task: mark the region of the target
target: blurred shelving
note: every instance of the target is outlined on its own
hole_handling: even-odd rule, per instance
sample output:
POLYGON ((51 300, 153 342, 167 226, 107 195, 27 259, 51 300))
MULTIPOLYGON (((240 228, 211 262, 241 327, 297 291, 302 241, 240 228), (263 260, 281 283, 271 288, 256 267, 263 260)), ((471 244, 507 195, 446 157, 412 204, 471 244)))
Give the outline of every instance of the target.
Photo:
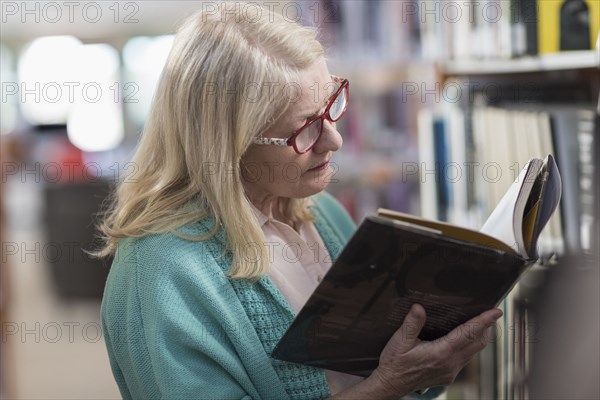
POLYGON ((541 72, 565 70, 586 69, 596 69, 600 68, 600 53, 595 50, 582 50, 523 57, 512 59, 484 60, 479 61, 475 60, 453 61, 442 63, 438 67, 441 73, 448 76, 465 75, 472 75, 495 74, 493 75, 532 72, 541 72))
MULTIPOLYGON (((600 63, 599 51, 587 50, 515 57, 495 57, 485 52, 497 47, 494 43, 487 45, 468 37, 464 45, 478 44, 474 57, 446 54, 451 36, 447 24, 427 25, 416 12, 408 18, 401 14, 404 1, 326 1, 300 0, 279 2, 277 8, 290 3, 303 7, 303 15, 313 16, 316 4, 330 9, 315 23, 324 22, 321 27, 330 41, 327 46, 331 72, 349 78, 351 83, 351 108, 339 125, 345 140, 344 146, 333 158, 337 165, 329 189, 353 209, 355 219, 379 207, 388 207, 417 214, 421 212, 418 202, 420 175, 414 168, 419 168, 416 120, 419 109, 431 107, 436 113, 441 103, 430 93, 438 91, 448 77, 477 78, 484 75, 493 79, 509 79, 518 74, 535 74, 543 81, 545 75, 560 71, 582 70, 594 73, 600 63), (433 51, 423 51, 424 44, 431 44, 431 37, 438 40, 433 51)), ((18 54, 30 39, 43 35, 73 34, 86 43, 101 41, 111 44, 120 52, 131 36, 173 33, 178 23, 193 11, 202 7, 202 2, 175 1, 167 3, 159 1, 125 2, 138 6, 140 11, 135 16, 142 22, 130 24, 114 23, 112 10, 106 11, 100 24, 91 24, 80 19, 74 23, 53 23, 23 24, 19 15, 2 24, 2 41, 18 54)), ((481 398, 483 394, 493 393, 493 386, 497 384, 493 355, 486 354, 478 363, 470 365, 468 373, 448 391, 454 398, 481 398)), ((54 313, 57 307, 50 301, 51 309, 38 309, 32 301, 25 286, 19 289, 19 313, 32 309, 38 314, 21 317, 42 319, 41 313, 54 313)), ((127 137, 132 148, 140 127, 137 123, 126 120, 127 137)), ((15 277, 22 282, 30 279, 31 267, 22 268, 15 266, 15 277)), ((100 358, 104 368, 101 382, 112 382, 108 375, 105 358, 100 358)), ((35 363, 34 350, 26 348, 28 359, 35 363)), ((105 161, 103 169, 111 172, 112 161, 105 161)), ((17 372, 25 371, 30 367, 22 361, 17 372)), ((106 383, 106 394, 117 389, 106 383)), ((35 288, 43 288, 44 282, 34 281, 35 288)), ((436 2, 415 2, 418 7, 436 2)), ((22 224, 32 218, 23 213, 22 224)), ((103 7, 110 7, 113 2, 101 3, 103 7)), ((31 397, 43 393, 28 391, 31 397)), ((38 368, 35 376, 45 376, 38 368)), ((94 385, 91 378, 83 384, 94 385)), ((76 350, 74 346, 64 346, 76 350)))

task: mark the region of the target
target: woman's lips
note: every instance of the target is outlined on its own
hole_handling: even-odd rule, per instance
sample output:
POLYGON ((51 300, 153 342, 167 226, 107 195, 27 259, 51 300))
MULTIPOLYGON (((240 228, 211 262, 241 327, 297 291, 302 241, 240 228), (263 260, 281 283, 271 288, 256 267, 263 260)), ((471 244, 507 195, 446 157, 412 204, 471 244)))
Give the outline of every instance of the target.
POLYGON ((324 169, 328 166, 329 162, 330 161, 325 161, 325 162, 319 165, 308 170, 309 171, 319 171, 324 169))

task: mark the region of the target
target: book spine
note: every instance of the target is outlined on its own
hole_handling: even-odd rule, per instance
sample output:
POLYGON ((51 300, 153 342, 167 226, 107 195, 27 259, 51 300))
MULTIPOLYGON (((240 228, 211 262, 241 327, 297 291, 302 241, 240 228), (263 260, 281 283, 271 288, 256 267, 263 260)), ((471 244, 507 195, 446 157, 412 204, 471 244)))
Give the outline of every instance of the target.
MULTIPOLYGON (((594 210, 594 228, 593 237, 600 238, 600 206, 597 205, 600 200, 600 174, 596 172, 594 183, 594 195, 596 206, 594 210)), ((595 120, 595 128, 594 136, 595 140, 594 151, 594 157, 596 168, 598 168, 597 164, 600 160, 600 102, 599 100, 597 114, 595 120)), ((595 261, 590 265, 594 265, 598 266, 600 263, 600 249, 596 248, 594 251, 595 261)), ((600 36, 599 38, 599 44, 600 42, 600 36)))
POLYGON ((560 51, 593 49, 600 25, 600 3, 596 0, 537 0, 538 22, 538 45, 540 54, 555 53, 560 51))
POLYGON ((577 136, 579 147, 579 155, 580 177, 579 181, 580 197, 580 207, 581 211, 580 226, 581 247, 583 252, 588 255, 591 255, 597 245, 593 235, 595 212, 594 180, 595 170, 594 149, 594 143, 596 139, 594 136, 594 127, 595 115, 593 111, 589 110, 580 110, 579 116, 577 136))
POLYGON ((569 254, 578 254, 580 251, 580 240, 579 223, 580 215, 579 184, 578 147, 577 138, 574 132, 577 132, 577 111, 572 109, 558 110, 550 109, 552 130, 552 136, 557 164, 561 173, 564 193, 569 194, 561 198, 561 210, 564 217, 563 221, 566 250, 569 254))
POLYGON ((438 189, 434 174, 432 177, 431 172, 435 173, 435 159, 434 144, 433 121, 433 112, 427 109, 421 109, 418 114, 419 150, 419 168, 420 200, 421 216, 428 219, 438 219, 438 213, 439 205, 437 200, 438 196, 438 189))
POLYGON ((452 196, 451 189, 446 172, 449 164, 448 157, 448 150, 447 125, 444 119, 439 117, 434 120, 433 127, 434 138, 435 172, 435 181, 437 185, 438 205, 438 218, 443 221, 448 221, 448 213, 451 196, 452 196))
POLYGON ((536 0, 518 0, 521 7, 521 11, 520 18, 525 28, 525 55, 538 55, 538 14, 536 0))

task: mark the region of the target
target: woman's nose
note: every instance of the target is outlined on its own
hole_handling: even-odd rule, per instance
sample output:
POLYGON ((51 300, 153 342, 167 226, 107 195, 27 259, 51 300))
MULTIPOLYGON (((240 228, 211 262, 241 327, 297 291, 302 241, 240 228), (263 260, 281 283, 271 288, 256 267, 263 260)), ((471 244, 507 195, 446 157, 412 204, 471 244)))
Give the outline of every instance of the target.
POLYGON ((324 121, 323 130, 321 136, 313 148, 313 152, 322 153, 330 151, 336 151, 340 149, 343 143, 342 135, 337 131, 335 123, 326 120, 324 121))

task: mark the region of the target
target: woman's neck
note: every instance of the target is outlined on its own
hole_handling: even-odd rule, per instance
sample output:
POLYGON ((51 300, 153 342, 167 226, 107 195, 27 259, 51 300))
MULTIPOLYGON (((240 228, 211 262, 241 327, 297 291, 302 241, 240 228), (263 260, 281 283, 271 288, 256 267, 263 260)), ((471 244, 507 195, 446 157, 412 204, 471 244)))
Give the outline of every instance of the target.
POLYGON ((252 196, 248 193, 248 197, 251 203, 262 213, 268 217, 291 226, 294 230, 298 231, 299 227, 297 224, 294 224, 287 220, 284 215, 281 214, 280 209, 280 204, 281 198, 272 195, 256 196, 252 196))
POLYGON ((257 209, 265 215, 269 217, 277 218, 278 210, 279 198, 271 194, 256 190, 252 187, 245 187, 245 192, 247 197, 252 204, 257 209))

